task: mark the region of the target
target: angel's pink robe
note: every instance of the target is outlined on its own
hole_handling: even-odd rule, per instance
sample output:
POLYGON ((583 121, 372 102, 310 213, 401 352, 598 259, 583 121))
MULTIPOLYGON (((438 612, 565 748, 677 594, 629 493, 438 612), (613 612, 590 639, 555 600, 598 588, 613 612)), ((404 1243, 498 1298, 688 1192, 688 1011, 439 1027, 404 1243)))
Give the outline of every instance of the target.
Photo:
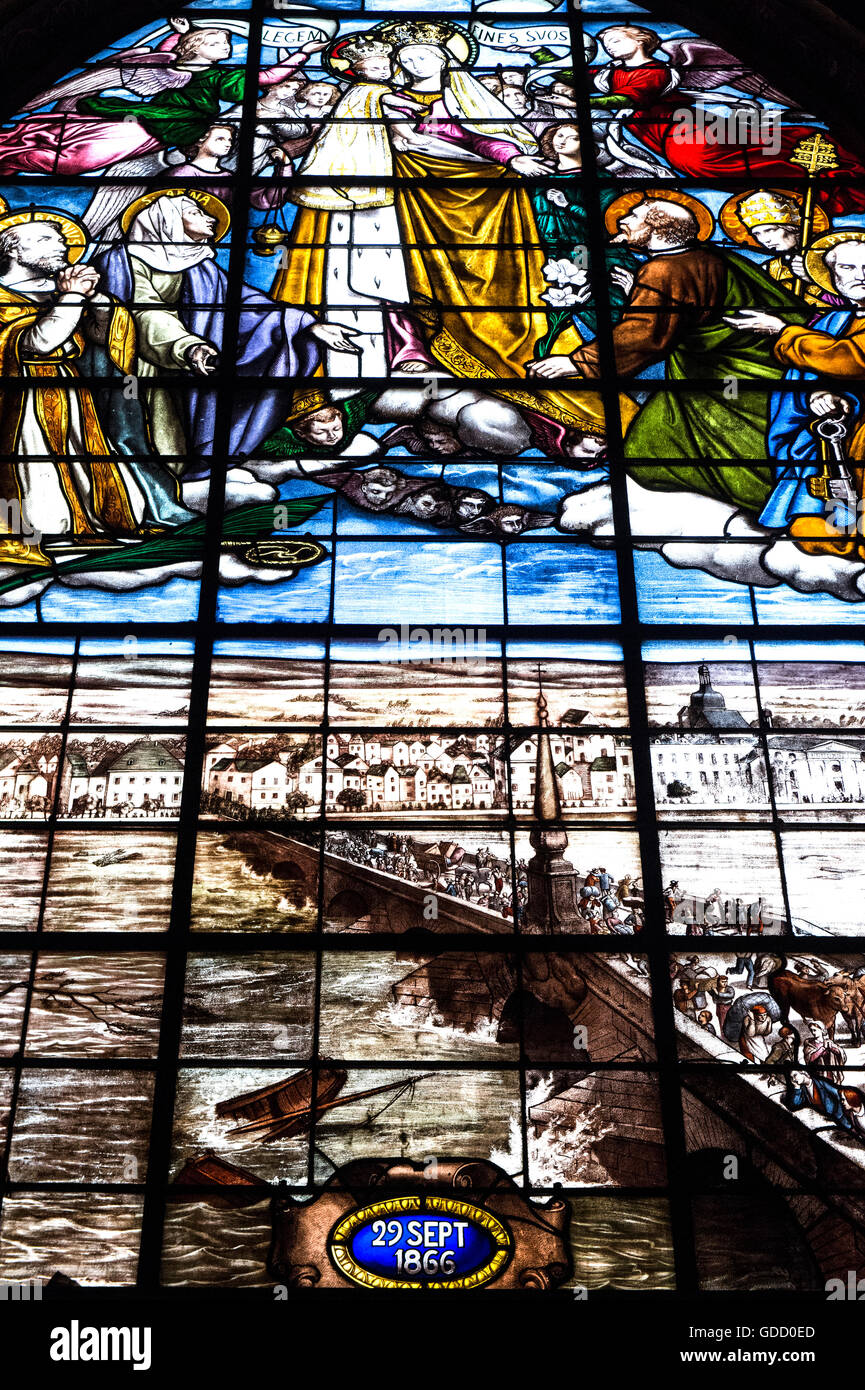
MULTIPOLYGON (((72 92, 57 104, 52 114, 27 116, 7 130, 0 131, 0 176, 21 173, 75 175, 97 171, 120 162, 162 148, 162 142, 133 119, 109 120, 77 113, 73 107, 79 98, 72 92)), ((162 86, 177 88, 182 72, 172 66, 179 35, 172 34, 153 50, 134 48, 118 54, 109 61, 108 67, 150 68, 152 82, 151 94, 162 86)), ((308 55, 301 51, 290 56, 282 63, 258 72, 259 85, 269 85, 281 81, 305 61, 308 55)))

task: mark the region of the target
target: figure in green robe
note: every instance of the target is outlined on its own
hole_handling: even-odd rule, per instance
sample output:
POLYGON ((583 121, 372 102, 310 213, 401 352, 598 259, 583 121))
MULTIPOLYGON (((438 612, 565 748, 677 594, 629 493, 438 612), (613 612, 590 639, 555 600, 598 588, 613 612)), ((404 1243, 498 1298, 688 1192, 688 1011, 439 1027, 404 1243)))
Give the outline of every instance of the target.
MULTIPOLYGON (((768 386, 784 374, 765 337, 724 323, 724 315, 739 307, 766 307, 792 325, 806 323, 812 311, 782 286, 770 282, 746 257, 705 244, 713 223, 707 208, 685 193, 668 191, 634 204, 631 195, 620 197, 622 212, 615 220, 623 241, 648 255, 631 287, 626 310, 612 332, 617 372, 628 379, 663 361, 667 384, 653 391, 625 432, 625 457, 634 461, 633 476, 642 486, 662 490, 686 490, 712 496, 759 513, 773 487, 772 469, 759 463, 767 458, 768 386), (695 467, 676 460, 700 461, 695 467)), ((577 349, 569 358, 551 357, 531 368, 533 377, 601 376, 600 351, 595 341, 577 349)))

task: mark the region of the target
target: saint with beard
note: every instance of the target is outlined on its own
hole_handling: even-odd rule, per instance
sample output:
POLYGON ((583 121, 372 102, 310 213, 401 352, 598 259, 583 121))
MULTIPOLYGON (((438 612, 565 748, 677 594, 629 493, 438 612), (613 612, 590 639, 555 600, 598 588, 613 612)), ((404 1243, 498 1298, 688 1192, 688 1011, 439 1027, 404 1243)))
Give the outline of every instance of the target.
MULTIPOLYGON (((690 489, 759 512, 772 490, 772 471, 766 461, 767 397, 762 387, 782 376, 783 370, 764 338, 728 317, 728 311, 770 305, 790 324, 807 322, 812 311, 782 286, 770 281, 745 257, 707 244, 715 223, 708 208, 697 199, 676 189, 622 194, 606 211, 606 225, 617 239, 648 256, 635 278, 622 266, 611 273, 628 291, 624 314, 612 330, 616 367, 620 376, 635 376, 663 361, 666 380, 702 383, 689 392, 675 393, 663 387, 651 394, 625 433, 625 458, 640 462, 639 481, 643 487, 660 490, 690 489), (754 385, 733 395, 726 387, 730 380, 754 385), (743 461, 734 467, 717 467, 714 461, 743 461)), ((530 368, 534 377, 545 380, 578 375, 597 380, 602 374, 599 346, 595 341, 566 356, 550 356, 530 368)))
POLYGON ((156 463, 124 459, 114 439, 118 407, 100 409, 99 393, 81 385, 73 386, 82 364, 84 374, 105 375, 93 352, 108 358, 109 369, 128 374, 134 360, 135 333, 129 311, 100 290, 100 276, 93 267, 76 265, 87 245, 84 229, 73 219, 55 209, 32 209, 0 217, 0 372, 7 382, 0 406, 0 451, 7 461, 0 464, 0 488, 4 497, 19 500, 22 526, 14 532, 10 517, 0 518, 0 559, 6 563, 48 566, 52 563, 39 542, 39 535, 91 546, 153 534, 191 518, 179 501, 175 482, 156 463))

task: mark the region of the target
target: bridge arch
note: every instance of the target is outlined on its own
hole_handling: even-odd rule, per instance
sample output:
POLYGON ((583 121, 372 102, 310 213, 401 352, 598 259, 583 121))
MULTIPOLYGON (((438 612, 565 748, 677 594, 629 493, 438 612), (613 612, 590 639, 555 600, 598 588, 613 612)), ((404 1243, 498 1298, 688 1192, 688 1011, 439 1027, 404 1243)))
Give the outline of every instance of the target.
POLYGON ((518 988, 505 1000, 500 1012, 496 1040, 500 1043, 519 1043, 521 1022, 523 1044, 527 1062, 531 1065, 544 1065, 548 1063, 573 1063, 579 1059, 579 1053, 574 1050, 574 1024, 566 1009, 546 1003, 530 990, 518 988))
POLYGON ((294 861, 286 859, 275 862, 270 870, 274 879, 302 882, 307 880, 307 873, 294 861))
POLYGON ((746 1156, 734 1155, 738 1168, 735 1180, 728 1178, 730 1153, 720 1148, 705 1148, 688 1155, 688 1169, 700 1285, 704 1291, 720 1290, 750 1292, 764 1290, 794 1291, 823 1289, 824 1277, 807 1235, 781 1190, 766 1179, 746 1156))
POLYGON ((335 894, 326 907, 325 916, 329 924, 337 930, 345 930, 364 918, 369 918, 372 914, 372 907, 363 894, 352 888, 343 888, 335 894))

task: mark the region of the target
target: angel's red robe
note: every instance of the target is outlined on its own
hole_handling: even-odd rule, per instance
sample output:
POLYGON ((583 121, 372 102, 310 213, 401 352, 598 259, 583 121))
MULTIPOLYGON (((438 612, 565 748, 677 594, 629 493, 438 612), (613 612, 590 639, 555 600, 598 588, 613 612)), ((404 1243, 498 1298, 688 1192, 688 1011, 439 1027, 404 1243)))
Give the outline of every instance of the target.
MULTIPOLYGON (((634 115, 622 122, 630 134, 662 159, 683 178, 719 180, 752 176, 789 186, 805 180, 805 172, 789 158, 798 142, 815 133, 814 127, 782 123, 780 130, 780 149, 772 154, 759 139, 745 140, 738 137, 744 132, 730 123, 730 139, 717 140, 717 126, 709 114, 703 127, 698 119, 695 101, 670 86, 671 68, 667 63, 653 59, 643 65, 627 67, 614 64, 592 69, 592 76, 604 73, 603 89, 611 95, 626 97, 634 109, 634 115), (682 112, 691 108, 694 112, 693 122, 682 122, 682 112)), ((865 178, 865 167, 833 139, 840 167, 821 176, 818 196, 828 212, 835 215, 865 210, 865 186, 849 187, 838 181, 850 175, 865 178)))

